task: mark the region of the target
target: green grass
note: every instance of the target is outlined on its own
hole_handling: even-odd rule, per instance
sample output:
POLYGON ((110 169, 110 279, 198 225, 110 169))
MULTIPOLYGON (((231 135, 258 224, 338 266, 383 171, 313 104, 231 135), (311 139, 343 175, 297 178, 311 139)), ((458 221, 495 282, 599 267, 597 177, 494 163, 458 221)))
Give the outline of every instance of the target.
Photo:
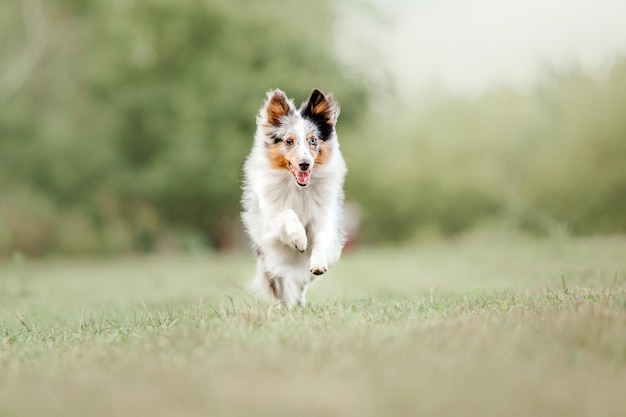
POLYGON ((251 255, 154 257, 88 261, 49 260, 37 262, 19 259, 0 265, 0 416, 128 416, 264 415, 335 416, 457 415, 478 416, 620 416, 626 414, 626 237, 537 240, 506 236, 471 236, 457 241, 402 248, 365 249, 350 253, 309 291, 309 307, 289 311, 251 299, 242 288, 255 267, 251 255))

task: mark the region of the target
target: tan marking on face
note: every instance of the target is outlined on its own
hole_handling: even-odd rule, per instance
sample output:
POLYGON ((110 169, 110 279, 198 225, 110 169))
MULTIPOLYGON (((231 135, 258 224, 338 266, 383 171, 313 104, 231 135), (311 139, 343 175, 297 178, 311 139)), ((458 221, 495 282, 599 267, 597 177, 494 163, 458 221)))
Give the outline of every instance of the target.
POLYGON ((295 135, 291 134, 283 141, 269 146, 267 152, 272 166, 277 169, 285 169, 289 170, 289 162, 296 168, 298 165, 298 158, 295 145, 286 145, 288 139, 291 139, 295 144, 295 135))
POLYGON ((330 149, 327 144, 323 141, 319 141, 319 149, 316 156, 315 154, 314 156, 315 164, 318 165, 324 164, 328 159, 330 155, 330 149))
POLYGON ((270 145, 267 151, 268 153, 268 157, 270 161, 272 166, 277 169, 288 169, 288 162, 283 151, 283 143, 278 143, 276 144, 270 145))

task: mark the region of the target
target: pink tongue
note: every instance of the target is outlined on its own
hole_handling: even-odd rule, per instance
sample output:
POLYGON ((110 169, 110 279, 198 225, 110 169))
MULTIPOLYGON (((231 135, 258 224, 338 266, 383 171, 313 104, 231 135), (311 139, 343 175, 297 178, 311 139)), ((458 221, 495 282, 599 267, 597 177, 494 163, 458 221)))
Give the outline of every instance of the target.
POLYGON ((308 184, 310 173, 309 171, 296 171, 296 175, 297 181, 299 184, 308 184))

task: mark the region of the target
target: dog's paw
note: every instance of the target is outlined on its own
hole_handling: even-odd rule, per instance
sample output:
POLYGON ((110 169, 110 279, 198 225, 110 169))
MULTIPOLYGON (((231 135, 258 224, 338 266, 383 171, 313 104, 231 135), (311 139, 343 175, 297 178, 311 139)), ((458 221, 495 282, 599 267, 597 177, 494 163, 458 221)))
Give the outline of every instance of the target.
POLYGON ((300 252, 303 253, 307 250, 308 242, 306 232, 303 226, 296 215, 292 211, 293 215, 289 215, 285 217, 285 221, 286 243, 293 247, 300 252))
POLYGON ((291 234, 289 239, 293 247, 300 252, 303 253, 306 251, 307 247, 308 244, 306 235, 303 230, 303 232, 301 233, 297 233, 291 234))
POLYGON ((328 271, 329 267, 328 262, 324 259, 320 257, 316 256, 312 256, 310 262, 310 272, 315 275, 321 275, 328 271))

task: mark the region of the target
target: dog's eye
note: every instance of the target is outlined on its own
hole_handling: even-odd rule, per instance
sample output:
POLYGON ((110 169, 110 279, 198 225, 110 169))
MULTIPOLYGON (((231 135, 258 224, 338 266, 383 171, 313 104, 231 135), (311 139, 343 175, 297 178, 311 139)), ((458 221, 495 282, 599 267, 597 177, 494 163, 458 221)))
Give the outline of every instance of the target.
POLYGON ((311 137, 309 140, 311 146, 316 146, 317 142, 317 139, 315 137, 311 137))
POLYGON ((294 142, 293 139, 289 138, 285 140, 286 144, 289 146, 293 145, 294 142))

